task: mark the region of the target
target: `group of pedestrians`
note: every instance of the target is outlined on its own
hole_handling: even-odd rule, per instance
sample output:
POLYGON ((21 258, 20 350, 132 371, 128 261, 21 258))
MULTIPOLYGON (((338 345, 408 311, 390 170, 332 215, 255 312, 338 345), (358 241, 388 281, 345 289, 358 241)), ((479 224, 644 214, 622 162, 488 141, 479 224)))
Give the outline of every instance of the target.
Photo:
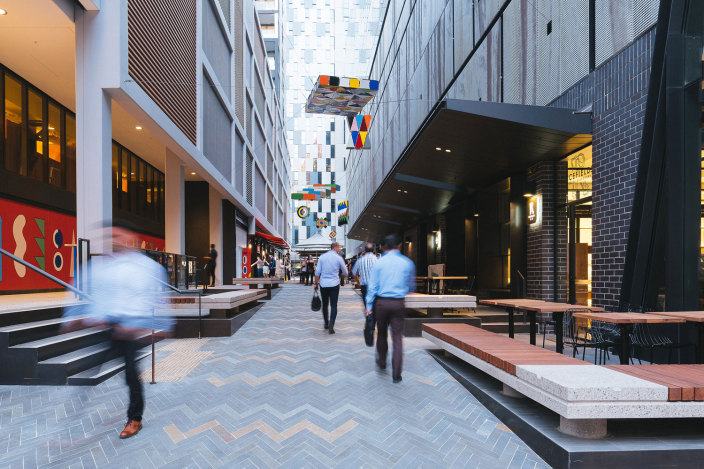
MULTIPOLYGON (((335 333, 334 326, 337 315, 337 306, 341 280, 351 274, 361 287, 365 315, 373 317, 377 327, 376 362, 379 369, 386 369, 388 350, 388 330, 390 326, 393 347, 392 360, 392 378, 394 383, 400 383, 402 379, 403 347, 402 342, 405 311, 404 299, 414 287, 415 266, 411 260, 400 253, 401 239, 396 233, 386 237, 381 245, 382 256, 377 258, 373 244, 369 243, 365 245, 365 254, 351 266, 339 255, 340 247, 339 243, 333 241, 330 251, 320 256, 314 272, 314 290, 320 289, 324 327, 330 335, 335 333)), ((305 268, 310 271, 308 261, 305 268)))
POLYGON ((270 254, 266 255, 257 255, 257 259, 250 267, 256 267, 256 277, 261 278, 272 278, 276 276, 276 260, 274 256, 270 254))

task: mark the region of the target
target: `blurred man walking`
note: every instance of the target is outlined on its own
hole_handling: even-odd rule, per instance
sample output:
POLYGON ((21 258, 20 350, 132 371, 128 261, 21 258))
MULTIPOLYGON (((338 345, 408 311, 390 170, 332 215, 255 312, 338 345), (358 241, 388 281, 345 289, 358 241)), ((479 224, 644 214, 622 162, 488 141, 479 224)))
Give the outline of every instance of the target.
POLYGON ((334 325, 337 314, 337 307, 340 285, 340 275, 347 275, 347 270, 343 258, 339 254, 341 246, 336 242, 331 243, 331 250, 321 256, 318 261, 317 268, 315 269, 314 286, 316 291, 320 285, 322 304, 322 309, 325 329, 329 329, 329 334, 335 334, 334 325), (328 302, 330 305, 330 316, 328 319, 328 302))
POLYGON ((394 384, 401 382, 402 362, 403 353, 402 344, 403 325, 405 314, 404 300, 408 293, 414 289, 414 283, 415 267, 412 261, 400 253, 401 239, 397 234, 391 234, 385 238, 382 247, 384 251, 382 256, 374 266, 368 287, 366 298, 366 315, 375 314, 378 334, 377 341, 377 366, 385 370, 388 347, 387 331, 390 324, 393 344, 392 367, 392 376, 394 384))
POLYGON ((363 304, 366 305, 366 297, 368 288, 368 284, 374 267, 378 259, 374 253, 374 245, 368 242, 365 246, 365 254, 355 262, 351 272, 354 276, 355 282, 361 286, 362 300, 363 304))

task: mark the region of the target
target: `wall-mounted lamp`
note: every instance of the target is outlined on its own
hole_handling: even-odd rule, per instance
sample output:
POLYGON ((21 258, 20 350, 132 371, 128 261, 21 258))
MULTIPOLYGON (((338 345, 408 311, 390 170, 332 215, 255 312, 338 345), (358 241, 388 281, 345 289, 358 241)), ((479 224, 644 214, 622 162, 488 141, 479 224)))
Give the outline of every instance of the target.
POLYGON ((533 182, 528 181, 524 183, 524 188, 523 195, 524 197, 529 198, 535 196, 537 192, 537 185, 533 182))

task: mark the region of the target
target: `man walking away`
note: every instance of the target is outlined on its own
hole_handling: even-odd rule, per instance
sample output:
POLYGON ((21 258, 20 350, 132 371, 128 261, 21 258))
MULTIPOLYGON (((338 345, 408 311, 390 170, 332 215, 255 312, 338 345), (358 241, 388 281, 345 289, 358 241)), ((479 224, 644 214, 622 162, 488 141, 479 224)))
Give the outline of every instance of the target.
POLYGON ((354 277, 355 283, 361 285, 361 296, 364 307, 366 304, 366 297, 369 283, 373 268, 378 260, 374 252, 374 245, 368 242, 365 246, 365 254, 355 262, 352 269, 352 273, 354 277))
POLYGON ((307 260, 306 269, 306 285, 310 285, 313 283, 313 279, 315 272, 316 267, 312 258, 313 257, 309 255, 307 260))
POLYGON ((340 247, 340 243, 334 242, 331 245, 331 250, 319 257, 317 268, 315 270, 314 287, 317 291, 319 284, 321 289, 322 308, 324 323, 324 328, 329 330, 329 334, 335 334, 334 325, 337 314, 337 307, 340 285, 340 276, 348 274, 343 258, 339 255, 340 247), (330 316, 328 320, 328 303, 330 303, 330 316))
POLYGON ((408 293, 413 290, 414 284, 415 267, 412 261, 400 253, 401 239, 397 234, 391 234, 386 237, 382 246, 384 253, 375 265, 373 269, 366 296, 366 315, 375 314, 378 332, 377 343, 377 365, 382 369, 386 369, 386 358, 388 350, 387 331, 390 324, 393 344, 392 369, 393 383, 401 383, 402 361, 403 354, 402 347, 402 337, 405 312, 404 300, 408 293))
POLYGON ((270 278, 274 278, 276 275, 276 263, 275 256, 272 255, 270 263, 270 271, 269 269, 270 274, 270 278))

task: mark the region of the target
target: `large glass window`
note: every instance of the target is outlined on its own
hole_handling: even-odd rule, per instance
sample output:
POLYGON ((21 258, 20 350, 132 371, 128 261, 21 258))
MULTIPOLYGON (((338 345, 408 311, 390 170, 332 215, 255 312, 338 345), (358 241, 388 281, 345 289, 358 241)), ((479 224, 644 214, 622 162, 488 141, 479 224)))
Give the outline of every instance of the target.
POLYGON ((41 181, 45 181, 45 167, 46 141, 44 123, 44 101, 42 96, 33 90, 28 90, 28 97, 28 175, 33 178, 41 181))
POLYGON ((71 192, 76 192, 76 124, 75 117, 66 112, 65 114, 66 130, 65 140, 66 182, 66 189, 71 192))
POLYGON ((24 175, 26 174, 26 147, 23 129, 23 115, 22 84, 18 81, 6 74, 5 77, 5 100, 4 104, 5 112, 4 124, 5 146, 5 169, 12 172, 24 175))
POLYGON ((61 138, 62 134, 61 109, 53 103, 49 103, 48 108, 48 158, 47 162, 49 167, 48 178, 49 183, 57 187, 64 187, 63 180, 63 154, 61 138))
POLYGON ((164 211, 164 174, 116 142, 113 142, 113 198, 116 207, 134 214, 163 223, 164 211))

